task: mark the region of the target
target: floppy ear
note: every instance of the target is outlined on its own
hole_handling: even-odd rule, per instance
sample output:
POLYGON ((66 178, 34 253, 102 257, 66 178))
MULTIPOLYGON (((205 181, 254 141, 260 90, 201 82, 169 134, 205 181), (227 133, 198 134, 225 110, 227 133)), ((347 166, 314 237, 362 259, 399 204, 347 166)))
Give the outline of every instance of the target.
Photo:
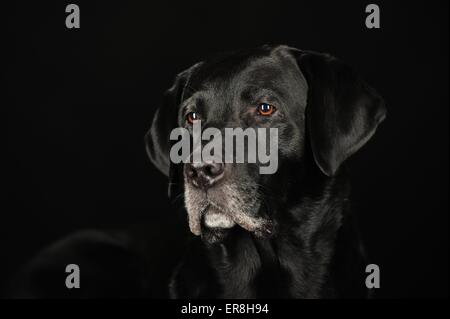
MULTIPOLYGON (((201 64, 198 63, 193 66, 177 75, 177 76, 172 87, 165 92, 162 104, 157 110, 153 118, 152 124, 145 136, 146 151, 152 163, 165 175, 172 181, 174 173, 170 171, 172 165, 169 158, 170 149, 172 144, 170 140, 170 134, 172 130, 178 126, 177 123, 178 108, 183 99, 183 94, 193 70, 201 64)), ((170 187, 169 189, 169 197, 170 195, 170 187)))
POLYGON ((386 111, 383 100, 376 91, 355 74, 351 68, 330 55, 304 51, 295 51, 298 64, 308 83, 308 98, 306 110, 306 124, 315 161, 323 173, 329 176, 333 176, 345 160, 363 146, 375 132, 378 125, 385 119, 386 111))

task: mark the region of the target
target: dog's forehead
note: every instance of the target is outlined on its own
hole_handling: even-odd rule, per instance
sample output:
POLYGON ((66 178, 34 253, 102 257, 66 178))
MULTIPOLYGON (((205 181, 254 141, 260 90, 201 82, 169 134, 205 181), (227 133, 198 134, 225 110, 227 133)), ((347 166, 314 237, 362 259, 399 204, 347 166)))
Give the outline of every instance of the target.
POLYGON ((285 50, 273 50, 269 51, 258 51, 248 54, 232 54, 210 62, 205 62, 199 70, 192 77, 189 82, 189 89, 195 88, 195 91, 200 91, 212 99, 219 97, 223 99, 230 100, 238 96, 242 96, 246 93, 251 92, 257 95, 259 91, 272 92, 279 97, 289 100, 301 101, 302 105, 306 100, 307 83, 305 79, 301 73, 293 56, 285 50))
POLYGON ((289 71, 295 68, 294 64, 289 62, 286 58, 271 54, 263 55, 232 55, 225 58, 205 63, 195 79, 196 86, 207 89, 214 88, 218 88, 248 85, 263 86, 269 87, 278 84, 282 84, 284 78, 288 75, 289 71))

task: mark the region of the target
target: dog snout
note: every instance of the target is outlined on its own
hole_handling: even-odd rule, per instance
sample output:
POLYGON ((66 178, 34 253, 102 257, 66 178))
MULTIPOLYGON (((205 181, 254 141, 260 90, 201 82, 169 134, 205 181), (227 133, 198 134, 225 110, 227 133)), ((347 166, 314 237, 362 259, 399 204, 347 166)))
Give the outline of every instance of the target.
POLYGON ((186 175, 188 179, 194 186, 199 187, 206 189, 211 187, 223 178, 224 172, 224 163, 192 163, 186 164, 186 175))

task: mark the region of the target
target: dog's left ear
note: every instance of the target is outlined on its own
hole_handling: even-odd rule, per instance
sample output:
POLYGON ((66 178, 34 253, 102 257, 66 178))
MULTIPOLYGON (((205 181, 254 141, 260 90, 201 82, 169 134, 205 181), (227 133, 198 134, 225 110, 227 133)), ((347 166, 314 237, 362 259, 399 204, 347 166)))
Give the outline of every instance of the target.
POLYGON ((293 50, 299 67, 305 77, 308 84, 308 97, 306 111, 306 123, 314 158, 321 171, 328 176, 333 176, 344 161, 358 150, 371 138, 379 124, 385 119, 386 111, 383 100, 372 87, 367 84, 348 66, 330 55, 305 51, 293 50))
POLYGON ((169 155, 172 144, 170 140, 170 134, 173 129, 177 127, 177 119, 179 106, 183 99, 184 92, 192 73, 201 63, 197 63, 188 69, 178 74, 172 86, 165 92, 161 106, 156 111, 154 115, 151 127, 145 136, 146 151, 151 161, 156 167, 160 171, 169 178, 169 198, 171 194, 171 190, 170 186, 174 184, 173 179, 176 174, 173 169, 173 165, 170 160, 169 155))

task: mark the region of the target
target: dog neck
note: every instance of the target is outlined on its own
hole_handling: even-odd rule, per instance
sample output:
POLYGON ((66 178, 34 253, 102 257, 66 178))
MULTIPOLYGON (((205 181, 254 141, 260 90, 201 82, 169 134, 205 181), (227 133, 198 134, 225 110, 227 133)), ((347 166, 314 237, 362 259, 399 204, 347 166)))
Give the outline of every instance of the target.
POLYGON ((315 298, 334 295, 334 291, 327 280, 330 271, 329 266, 333 257, 337 233, 341 225, 341 220, 347 200, 342 185, 336 188, 336 180, 330 179, 321 187, 318 198, 313 194, 304 194, 294 201, 290 207, 275 207, 271 214, 276 217, 277 229, 273 237, 266 239, 257 238, 253 235, 239 228, 232 229, 223 242, 215 244, 207 244, 195 238, 185 258, 176 271, 171 284, 171 297, 265 298, 289 298, 315 298), (339 194, 334 191, 340 189, 339 194))

